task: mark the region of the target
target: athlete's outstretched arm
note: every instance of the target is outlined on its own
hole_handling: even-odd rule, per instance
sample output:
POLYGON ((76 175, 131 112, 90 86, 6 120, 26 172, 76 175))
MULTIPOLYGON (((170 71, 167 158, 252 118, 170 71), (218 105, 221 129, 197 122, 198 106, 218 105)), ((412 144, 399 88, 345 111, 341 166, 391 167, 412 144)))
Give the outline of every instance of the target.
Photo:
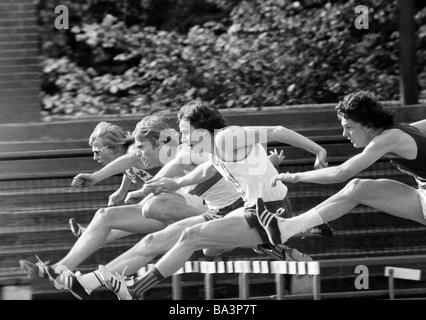
POLYGON ((134 153, 128 153, 116 159, 101 169, 93 173, 89 174, 85 173, 81 173, 74 177, 72 182, 72 186, 77 187, 82 187, 91 186, 105 179, 118 174, 122 173, 126 170, 136 165, 143 166, 143 164, 139 157, 134 153))
POLYGON ((272 186, 275 186, 276 181, 279 180, 292 183, 302 182, 324 184, 339 183, 347 180, 367 168, 388 153, 392 152, 395 145, 401 144, 398 140, 402 138, 394 133, 389 133, 378 136, 369 143, 363 152, 351 158, 339 166, 324 168, 317 170, 295 173, 284 173, 274 176, 271 182, 272 186))
POLYGON ((258 143, 266 144, 267 142, 276 141, 288 144, 305 150, 317 156, 316 157, 315 168, 322 168, 327 166, 326 158, 327 154, 325 149, 313 141, 302 135, 294 131, 281 126, 269 126, 247 127, 230 126, 218 133, 215 138, 216 150, 217 154, 225 161, 238 161, 244 159, 248 152, 248 150, 253 144, 258 143))
MULTIPOLYGON (((185 170, 193 170, 193 164, 189 161, 190 157, 187 151, 181 151, 171 160, 162 167, 158 173, 154 176, 152 180, 157 180, 161 178, 171 178, 180 177, 185 175, 185 170)), ((125 203, 133 203, 135 199, 140 199, 145 197, 149 195, 150 193, 155 192, 155 187, 145 182, 142 188, 135 191, 129 192, 125 200, 125 203)))
POLYGON ((175 191, 183 187, 198 184, 205 181, 214 176, 217 172, 211 161, 202 164, 198 166, 192 171, 184 176, 175 178, 161 177, 156 177, 150 181, 146 182, 146 187, 155 189, 160 187, 162 191, 170 193, 175 191))

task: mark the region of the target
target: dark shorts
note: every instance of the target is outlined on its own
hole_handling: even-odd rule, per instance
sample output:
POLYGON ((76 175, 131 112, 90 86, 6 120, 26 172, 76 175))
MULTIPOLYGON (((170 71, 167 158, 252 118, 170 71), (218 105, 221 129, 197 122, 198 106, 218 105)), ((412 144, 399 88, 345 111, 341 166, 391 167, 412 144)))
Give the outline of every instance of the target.
MULTIPOLYGON (((269 244, 268 236, 265 230, 260 223, 257 217, 256 212, 256 207, 254 206, 245 208, 244 216, 251 229, 255 228, 257 231, 261 239, 263 244, 269 244)), ((276 212, 280 216, 284 218, 291 218, 292 214, 291 203, 287 197, 282 200, 267 202, 264 203, 265 207, 271 212, 276 212)))
POLYGON ((240 198, 230 205, 227 206, 223 208, 217 209, 209 209, 207 213, 202 214, 202 217, 207 221, 215 220, 218 219, 222 218, 228 214, 229 213, 239 208, 245 207, 244 206, 244 202, 242 198, 240 198))

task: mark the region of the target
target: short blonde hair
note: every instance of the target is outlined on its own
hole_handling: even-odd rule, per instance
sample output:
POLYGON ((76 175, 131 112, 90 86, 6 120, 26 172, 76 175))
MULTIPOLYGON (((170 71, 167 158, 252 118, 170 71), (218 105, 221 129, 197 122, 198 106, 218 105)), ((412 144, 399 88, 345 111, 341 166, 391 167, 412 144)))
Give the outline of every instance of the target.
POLYGON ((93 146, 94 141, 97 139, 102 139, 107 146, 112 147, 124 146, 128 146, 134 143, 134 140, 130 132, 126 131, 122 128, 120 126, 116 125, 106 122, 100 122, 95 128, 89 138, 89 145, 93 146))

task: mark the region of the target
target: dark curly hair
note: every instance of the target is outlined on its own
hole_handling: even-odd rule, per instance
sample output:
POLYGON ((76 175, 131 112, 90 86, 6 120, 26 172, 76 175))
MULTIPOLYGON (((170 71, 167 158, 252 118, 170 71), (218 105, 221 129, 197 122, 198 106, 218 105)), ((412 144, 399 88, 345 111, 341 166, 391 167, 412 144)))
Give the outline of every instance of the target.
POLYGON ((204 102, 199 100, 195 100, 188 103, 182 107, 178 113, 178 121, 185 120, 189 121, 192 126, 196 129, 203 129, 207 130, 213 134, 215 129, 221 129, 229 125, 228 124, 219 111, 219 110, 213 107, 209 106, 204 102))
POLYGON ((392 126, 395 124, 396 116, 395 111, 385 108, 378 100, 374 94, 368 91, 360 91, 346 95, 343 100, 339 102, 335 109, 339 115, 345 118, 361 124, 364 126, 374 128, 387 128, 392 126))

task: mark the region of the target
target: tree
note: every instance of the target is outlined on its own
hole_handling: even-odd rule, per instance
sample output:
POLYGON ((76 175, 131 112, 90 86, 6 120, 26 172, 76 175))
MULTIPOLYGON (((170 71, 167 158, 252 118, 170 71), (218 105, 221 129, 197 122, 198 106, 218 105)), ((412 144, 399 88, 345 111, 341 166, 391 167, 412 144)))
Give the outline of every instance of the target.
POLYGON ((418 104, 418 85, 416 67, 416 54, 415 50, 416 38, 416 26, 414 18, 416 11, 416 0, 398 0, 399 17, 400 47, 400 55, 399 59, 400 63, 400 79, 401 101, 403 105, 418 104))

